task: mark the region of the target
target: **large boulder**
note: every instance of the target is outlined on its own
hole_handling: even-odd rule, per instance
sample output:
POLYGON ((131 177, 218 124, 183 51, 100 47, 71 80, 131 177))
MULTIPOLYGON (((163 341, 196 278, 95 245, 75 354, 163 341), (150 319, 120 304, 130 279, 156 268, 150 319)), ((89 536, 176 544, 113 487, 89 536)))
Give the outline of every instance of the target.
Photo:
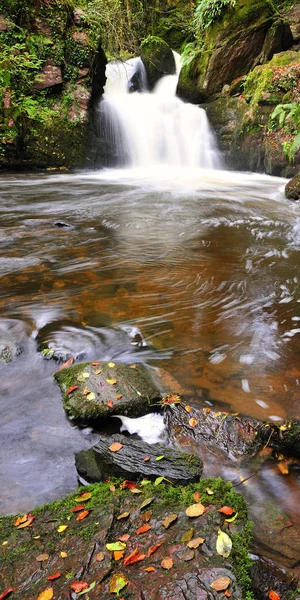
POLYGON ((285 193, 286 197, 292 200, 300 200, 300 170, 288 183, 285 188, 285 193))
POLYGON ((140 51, 142 60, 146 70, 149 88, 151 91, 159 79, 165 75, 174 74, 176 70, 175 60, 172 51, 166 42, 157 36, 148 36, 141 44, 140 51))
POLYGON ((219 18, 214 20, 211 25, 199 31, 195 46, 199 49, 194 58, 184 65, 180 74, 177 92, 180 97, 191 102, 201 103, 222 90, 223 86, 230 83, 233 79, 249 72, 256 64, 272 58, 273 54, 289 48, 293 41, 289 26, 286 22, 279 18, 271 2, 267 0, 238 0, 234 6, 230 5, 219 18))

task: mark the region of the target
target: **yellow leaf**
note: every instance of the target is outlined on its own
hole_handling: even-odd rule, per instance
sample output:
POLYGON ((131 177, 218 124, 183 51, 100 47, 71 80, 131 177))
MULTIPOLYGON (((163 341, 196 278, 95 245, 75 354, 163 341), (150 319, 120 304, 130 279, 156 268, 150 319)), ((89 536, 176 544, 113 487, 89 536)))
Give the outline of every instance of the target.
POLYGON ((111 369, 112 368, 115 366, 115 363, 113 362, 109 362, 108 365, 111 369))
POLYGON ((87 397, 88 400, 95 400, 96 396, 95 393, 91 392, 89 393, 88 393, 86 397, 87 397))
POLYGON ((47 588, 38 596, 38 600, 51 600, 53 597, 53 588, 47 588))
POLYGON ((165 518, 162 522, 162 526, 167 529, 170 525, 178 519, 178 515, 174 513, 166 517, 165 518))
POLYGON ((171 569, 173 566, 173 562, 172 558, 168 557, 165 557, 161 562, 161 566, 165 569, 171 569))
POLYGON ((90 493, 92 492, 84 492, 80 494, 81 495, 77 497, 76 496, 75 501, 80 503, 83 502, 84 502, 90 499, 92 494, 90 493))
POLYGON ((136 365, 130 365, 131 370, 132 369, 136 369, 136 365))
POLYGON ((203 515, 206 510, 206 509, 203 504, 199 503, 195 504, 194 504, 188 507, 185 512, 188 517, 197 517, 203 515))
POLYGON ((87 396, 87 393, 88 395, 90 391, 88 387, 88 386, 85 386, 83 392, 83 394, 87 396))
POLYGON ((101 369, 97 369, 96 371, 95 369, 95 374, 98 375, 101 373, 101 369))
POLYGON ((8 544, 8 541, 5 541, 1 544, 4 546, 8 544))
POLYGON ((216 547, 217 553, 226 558, 230 555, 232 547, 232 541, 228 535, 220 530, 219 529, 217 538, 216 547))
POLYGON ((57 532, 60 533, 64 532, 68 527, 67 525, 62 525, 57 528, 57 532))
POLYGON ((198 422, 195 418, 191 418, 189 421, 189 425, 192 427, 195 427, 198 423, 198 422))
POLYGON ((198 548, 199 546, 200 545, 204 543, 205 539, 201 537, 200 537, 192 539, 188 543, 187 541, 187 546, 192 549, 198 548))
POLYGON ((67 558, 68 555, 67 554, 65 551, 61 551, 60 554, 61 558, 67 558))
POLYGON ((90 374, 87 372, 83 372, 82 375, 83 378, 86 379, 90 377, 90 374))
POLYGON ((117 383, 117 380, 115 379, 106 379, 107 383, 110 383, 108 384, 113 385, 117 383))
POLYGON ((187 405, 185 405, 184 408, 186 411, 186 412, 190 413, 191 411, 191 406, 187 405))
POLYGON ((213 490, 207 487, 206 489, 206 493, 209 495, 213 495, 214 494, 213 490))

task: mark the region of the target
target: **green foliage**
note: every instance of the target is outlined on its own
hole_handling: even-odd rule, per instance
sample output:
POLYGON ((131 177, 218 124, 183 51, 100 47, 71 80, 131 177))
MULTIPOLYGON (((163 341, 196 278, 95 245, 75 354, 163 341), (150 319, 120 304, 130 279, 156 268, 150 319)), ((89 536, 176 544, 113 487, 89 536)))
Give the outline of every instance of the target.
POLYGON ((295 137, 291 140, 283 143, 283 151, 286 158, 291 162, 293 162, 294 156, 300 149, 300 135, 299 131, 300 125, 300 105, 298 102, 283 104, 278 104, 275 108, 270 117, 270 129, 277 120, 280 128, 285 127, 288 133, 292 133, 295 137))
POLYGON ((197 34, 211 26, 211 24, 219 18, 227 8, 235 6, 237 0, 200 0, 197 5, 195 11, 195 15, 194 19, 195 29, 197 34))
POLYGON ((202 45, 196 42, 191 42, 187 44, 186 44, 181 55, 181 62, 182 66, 187 66, 191 64, 197 57, 201 52, 202 48, 202 45))

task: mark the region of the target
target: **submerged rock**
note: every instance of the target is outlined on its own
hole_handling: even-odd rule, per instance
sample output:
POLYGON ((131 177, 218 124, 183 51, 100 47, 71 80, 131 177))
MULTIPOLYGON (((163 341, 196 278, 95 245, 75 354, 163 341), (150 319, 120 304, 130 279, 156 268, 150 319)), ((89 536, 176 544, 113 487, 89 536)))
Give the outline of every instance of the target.
POLYGON ((88 450, 77 452, 75 462, 78 473, 85 480, 90 482, 103 481, 112 476, 136 481, 142 478, 149 479, 155 479, 159 477, 163 477, 172 482, 182 485, 198 481, 202 475, 203 465, 201 459, 190 454, 185 454, 159 444, 150 445, 141 440, 119 434, 111 436, 101 436, 97 444, 88 450), (116 451, 110 450, 110 446, 116 443, 120 445, 120 449, 116 451))
POLYGON ((289 181, 285 188, 285 194, 288 199, 295 200, 300 200, 300 172, 299 172, 289 181))
POLYGON ((146 71, 149 88, 151 91, 159 79, 165 75, 174 74, 176 70, 175 60, 171 49, 165 41, 156 36, 148 36, 141 44, 141 58, 144 64, 146 71))

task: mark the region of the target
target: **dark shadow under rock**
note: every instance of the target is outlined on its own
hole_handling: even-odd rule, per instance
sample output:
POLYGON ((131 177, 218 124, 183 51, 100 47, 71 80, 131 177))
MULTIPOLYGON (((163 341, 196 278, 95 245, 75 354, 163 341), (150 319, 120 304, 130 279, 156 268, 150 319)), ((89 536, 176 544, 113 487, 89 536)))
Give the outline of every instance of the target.
POLYGON ((107 477, 114 476, 132 480, 137 480, 141 478, 154 479, 158 477, 166 477, 169 481, 183 485, 198 481, 201 476, 203 467, 201 459, 189 454, 185 454, 158 444, 148 445, 144 441, 118 434, 111 436, 102 436, 96 445, 90 449, 76 453, 76 467, 79 475, 89 482, 104 481, 107 477), (109 448, 114 442, 122 445, 121 449, 114 452, 109 448))

